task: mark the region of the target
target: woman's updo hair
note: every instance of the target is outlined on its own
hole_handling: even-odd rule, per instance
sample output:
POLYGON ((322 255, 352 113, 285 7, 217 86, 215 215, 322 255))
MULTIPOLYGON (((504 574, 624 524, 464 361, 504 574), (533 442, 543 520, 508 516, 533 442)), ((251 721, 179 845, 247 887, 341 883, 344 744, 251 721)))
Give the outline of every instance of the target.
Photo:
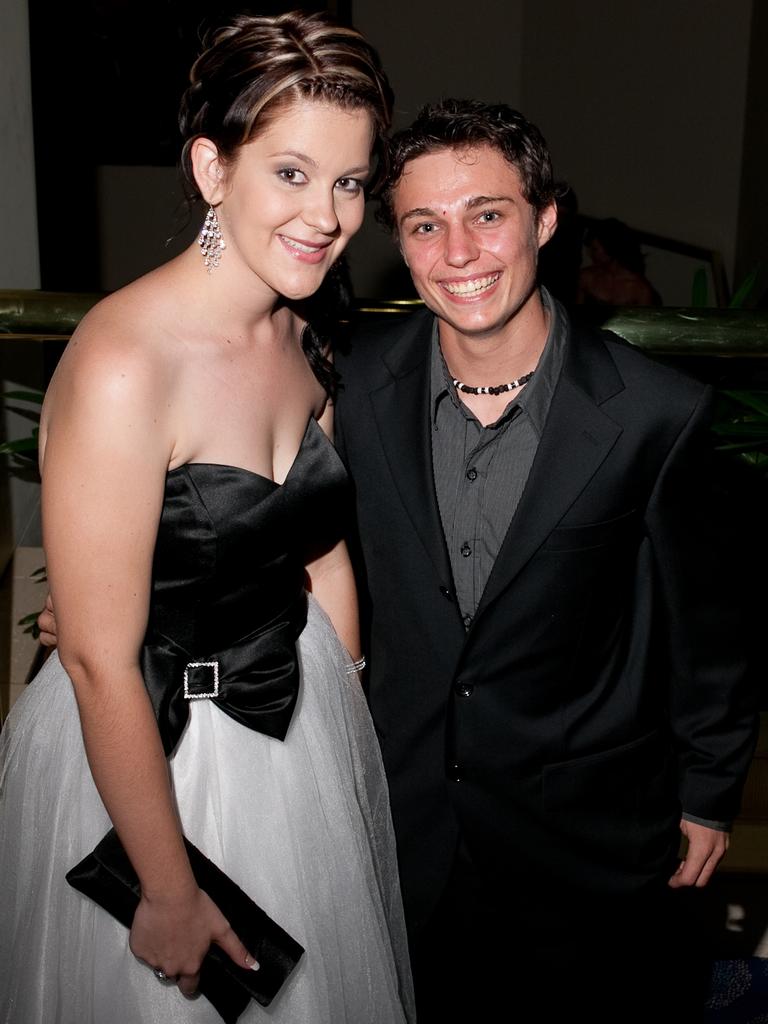
MULTIPOLYGON (((184 143, 181 158, 181 172, 189 202, 202 198, 192 170, 191 149, 196 138, 205 137, 214 143, 224 164, 235 161, 238 149, 262 133, 277 116, 298 99, 316 99, 351 110, 367 110, 372 118, 374 135, 372 147, 377 166, 367 188, 373 193, 386 174, 387 136, 391 121, 393 94, 376 52, 356 30, 339 24, 326 14, 293 12, 275 16, 238 16, 225 26, 210 31, 203 40, 204 49, 190 71, 190 84, 182 99, 179 122, 184 143)), ((302 347, 315 375, 332 399, 335 395, 339 379, 327 355, 334 344, 338 344, 349 305, 348 277, 343 257, 328 274, 317 293, 294 306, 307 323, 302 335, 302 347)))
POLYGON ((181 159, 181 170, 190 201, 201 198, 192 171, 190 150, 195 139, 203 136, 214 142, 224 163, 234 160, 238 149, 264 131, 279 112, 299 98, 317 99, 349 109, 365 109, 372 115, 374 130, 373 147, 378 166, 377 181, 383 174, 386 155, 385 137, 390 127, 393 95, 377 53, 355 29, 341 25, 324 13, 291 12, 276 16, 237 16, 227 25, 211 30, 204 39, 204 50, 190 70, 190 84, 182 100, 179 123, 184 143, 181 159))

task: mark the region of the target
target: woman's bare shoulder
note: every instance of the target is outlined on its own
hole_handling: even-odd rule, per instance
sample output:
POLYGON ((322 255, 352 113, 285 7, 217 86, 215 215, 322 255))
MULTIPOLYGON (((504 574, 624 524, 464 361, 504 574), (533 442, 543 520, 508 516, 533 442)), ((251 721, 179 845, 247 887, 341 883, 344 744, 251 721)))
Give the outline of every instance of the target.
POLYGON ((172 342, 173 311, 163 293, 162 280, 155 277, 142 279, 112 294, 94 306, 82 320, 70 339, 49 387, 43 409, 42 426, 44 434, 52 420, 62 416, 93 416, 102 420, 113 415, 145 419, 152 410, 167 409, 172 402, 180 361, 179 345, 172 342))
POLYGON ((70 339, 60 365, 61 374, 109 376, 129 372, 136 374, 162 375, 165 367, 172 373, 172 363, 177 347, 170 343, 174 321, 173 307, 164 293, 162 278, 149 275, 104 298, 85 315, 70 339))

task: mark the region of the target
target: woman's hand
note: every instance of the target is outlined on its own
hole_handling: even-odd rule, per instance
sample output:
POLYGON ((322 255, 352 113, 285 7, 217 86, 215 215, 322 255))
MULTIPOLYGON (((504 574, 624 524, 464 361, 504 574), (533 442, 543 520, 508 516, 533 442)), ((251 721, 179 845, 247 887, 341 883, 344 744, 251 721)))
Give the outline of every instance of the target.
POLYGON ((197 991, 200 965, 211 944, 216 943, 239 966, 257 970, 259 965, 242 944, 216 905, 205 892, 196 887, 186 898, 168 897, 152 899, 143 896, 136 911, 130 934, 130 947, 135 956, 147 963, 151 968, 162 970, 170 980, 175 980, 184 995, 191 996, 197 991))
POLYGON ((57 644, 57 628, 50 591, 46 596, 45 605, 37 619, 37 624, 40 630, 39 639, 40 643, 47 647, 55 647, 57 644))

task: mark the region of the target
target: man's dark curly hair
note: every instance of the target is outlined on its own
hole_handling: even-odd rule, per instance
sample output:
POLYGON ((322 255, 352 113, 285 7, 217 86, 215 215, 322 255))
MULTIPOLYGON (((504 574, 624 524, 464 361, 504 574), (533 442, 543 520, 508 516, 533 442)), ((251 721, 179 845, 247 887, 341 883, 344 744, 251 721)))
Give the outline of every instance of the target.
POLYGON ((387 177, 379 193, 380 206, 376 217, 391 231, 396 232, 394 212, 394 195, 407 162, 421 156, 445 149, 463 149, 487 145, 497 150, 519 173, 524 197, 538 213, 556 199, 563 189, 554 180, 549 152, 541 132, 517 111, 504 104, 489 104, 476 100, 445 99, 423 107, 412 125, 393 136, 390 147, 390 163, 387 177))

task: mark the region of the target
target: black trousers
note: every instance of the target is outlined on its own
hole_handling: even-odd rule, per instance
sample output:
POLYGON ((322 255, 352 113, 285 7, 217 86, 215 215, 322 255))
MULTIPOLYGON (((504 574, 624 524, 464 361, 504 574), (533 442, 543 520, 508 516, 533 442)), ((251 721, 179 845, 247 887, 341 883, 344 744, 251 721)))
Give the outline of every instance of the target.
POLYGON ((463 842, 458 849, 452 876, 438 908, 426 926, 410 937, 419 1024, 461 1024, 542 1022, 556 1024, 578 1018, 594 1024, 639 1024, 662 1019, 687 1024, 701 1022, 711 968, 706 941, 705 916, 697 905, 702 892, 671 890, 665 885, 632 900, 606 900, 578 897, 540 879, 510 876, 508 886, 489 885, 486 873, 479 869, 463 842))

